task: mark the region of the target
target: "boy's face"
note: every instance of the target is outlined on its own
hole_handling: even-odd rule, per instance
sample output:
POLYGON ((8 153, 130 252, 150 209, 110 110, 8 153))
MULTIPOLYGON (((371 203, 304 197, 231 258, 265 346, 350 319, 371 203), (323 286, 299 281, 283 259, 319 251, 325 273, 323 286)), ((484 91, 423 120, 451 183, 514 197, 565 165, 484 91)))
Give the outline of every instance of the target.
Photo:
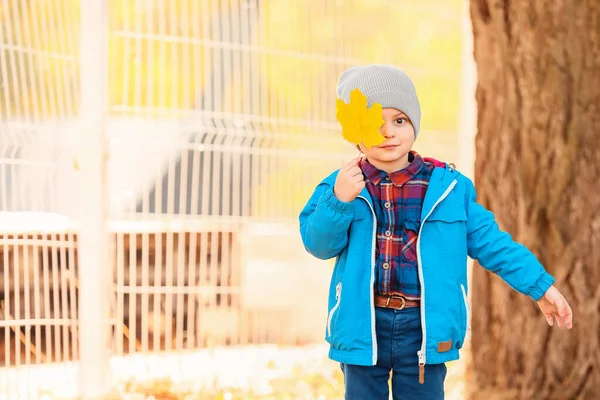
POLYGON ((412 124, 404 113, 394 108, 383 108, 383 118, 385 122, 380 128, 380 132, 386 139, 382 144, 368 148, 362 143, 359 145, 361 150, 372 164, 383 170, 392 170, 400 169, 406 166, 408 162, 408 154, 412 148, 415 142, 414 131, 412 124))

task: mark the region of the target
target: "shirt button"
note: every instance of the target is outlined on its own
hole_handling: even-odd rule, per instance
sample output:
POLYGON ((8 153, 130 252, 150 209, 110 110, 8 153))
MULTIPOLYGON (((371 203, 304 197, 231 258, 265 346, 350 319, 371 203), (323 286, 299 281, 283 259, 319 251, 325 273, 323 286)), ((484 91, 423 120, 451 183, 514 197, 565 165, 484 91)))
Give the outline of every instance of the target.
POLYGON ((385 231, 385 235, 386 237, 390 237, 391 236, 391 232, 388 230, 389 231, 385 231))
POLYGON ((391 205, 389 201, 388 201, 384 203, 384 207, 387 209, 389 209, 391 205))
POLYGON ((382 267, 386 270, 389 269, 389 263, 383 263, 382 267))

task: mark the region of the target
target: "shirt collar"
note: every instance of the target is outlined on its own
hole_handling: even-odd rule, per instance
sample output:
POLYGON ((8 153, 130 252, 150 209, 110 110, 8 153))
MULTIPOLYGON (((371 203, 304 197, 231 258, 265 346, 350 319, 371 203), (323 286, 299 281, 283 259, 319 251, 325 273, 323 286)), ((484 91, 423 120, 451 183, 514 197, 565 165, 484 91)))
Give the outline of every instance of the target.
POLYGON ((367 180, 378 186, 380 182, 388 176, 392 183, 396 186, 400 186, 412 179, 416 175, 419 173, 424 164, 424 160, 418 153, 411 151, 408 157, 410 164, 405 168, 388 174, 387 172, 380 170, 367 161, 367 159, 363 159, 360 163, 361 168, 367 180))

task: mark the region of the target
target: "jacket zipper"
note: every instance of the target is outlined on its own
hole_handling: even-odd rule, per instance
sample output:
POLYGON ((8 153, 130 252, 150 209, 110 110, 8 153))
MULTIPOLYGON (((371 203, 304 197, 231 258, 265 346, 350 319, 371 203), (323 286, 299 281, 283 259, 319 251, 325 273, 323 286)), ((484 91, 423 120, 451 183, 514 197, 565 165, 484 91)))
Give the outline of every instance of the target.
POLYGON ((460 284, 461 288, 465 307, 466 313, 466 332, 467 334, 470 330, 470 316, 471 312, 469 303, 468 298, 464 284, 460 284))
POLYGON ((377 358, 378 350, 376 334, 376 323, 374 301, 375 268, 376 235, 377 223, 376 215, 374 209, 366 198, 362 196, 357 196, 357 198, 361 198, 366 202, 370 209, 373 217, 372 247, 371 254, 371 269, 370 292, 370 305, 371 309, 372 329, 372 336, 373 350, 372 361, 373 365, 377 365, 377 358))
POLYGON ((422 342, 421 349, 417 352, 419 368, 419 381, 422 385, 424 382, 424 370, 426 362, 426 327, 425 304, 425 288, 420 247, 421 241, 421 231, 426 220, 432 213, 440 202, 446 198, 453 189, 457 183, 457 180, 454 180, 433 206, 429 212, 423 219, 420 226, 417 241, 417 250, 418 270, 420 282, 421 296, 421 305, 420 310, 421 316, 422 338, 422 342))
POLYGON ((341 294, 342 284, 340 281, 336 286, 336 293, 335 295, 336 303, 329 313, 327 324, 328 335, 330 338, 331 334, 331 326, 332 318, 334 314, 338 308, 340 304, 341 298, 341 294))

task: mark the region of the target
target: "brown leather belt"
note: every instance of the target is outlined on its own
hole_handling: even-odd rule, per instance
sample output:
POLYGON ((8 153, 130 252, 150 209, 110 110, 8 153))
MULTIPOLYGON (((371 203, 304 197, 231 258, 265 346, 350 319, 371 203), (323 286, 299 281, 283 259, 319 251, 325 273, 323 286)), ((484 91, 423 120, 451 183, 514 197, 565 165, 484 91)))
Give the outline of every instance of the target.
POLYGON ((408 307, 420 307, 420 300, 410 300, 405 298, 401 296, 390 296, 375 294, 374 297, 374 305, 377 307, 390 308, 394 309, 401 310, 408 307))

